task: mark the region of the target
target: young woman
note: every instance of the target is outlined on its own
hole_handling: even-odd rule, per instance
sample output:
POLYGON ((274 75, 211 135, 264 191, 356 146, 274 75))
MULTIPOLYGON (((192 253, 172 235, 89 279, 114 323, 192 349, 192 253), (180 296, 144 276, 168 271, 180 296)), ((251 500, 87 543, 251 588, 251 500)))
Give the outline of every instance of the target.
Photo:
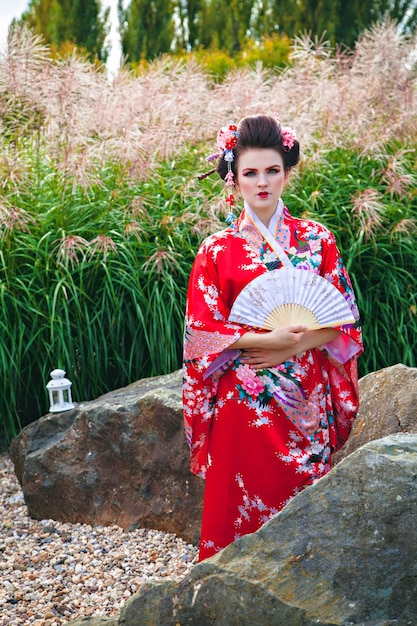
MULTIPOLYGON (((199 559, 207 558, 242 536, 255 531, 300 491, 331 470, 331 456, 346 440, 358 409, 357 356, 362 352, 361 333, 356 324, 312 330, 298 324, 267 331, 228 321, 232 305, 242 289, 255 278, 267 272, 278 272, 288 265, 326 277, 344 296, 355 319, 359 318, 352 287, 332 233, 320 223, 292 217, 281 198, 290 170, 299 162, 299 144, 292 129, 282 127, 273 117, 260 115, 244 118, 237 129, 232 123, 218 132, 217 171, 229 186, 234 186, 243 199, 244 207, 239 217, 232 220, 228 228, 207 238, 197 253, 190 277, 187 304, 184 349, 184 378, 183 397, 186 435, 191 451, 191 471, 206 479, 199 559)), ((226 200, 233 207, 235 198, 230 194, 226 200)))

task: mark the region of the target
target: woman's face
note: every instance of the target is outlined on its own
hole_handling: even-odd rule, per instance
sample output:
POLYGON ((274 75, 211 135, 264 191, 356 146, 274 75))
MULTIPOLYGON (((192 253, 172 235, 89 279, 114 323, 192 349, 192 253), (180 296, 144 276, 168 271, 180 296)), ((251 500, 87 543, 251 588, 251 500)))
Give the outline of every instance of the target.
POLYGON ((240 154, 237 163, 237 175, 236 186, 243 198, 264 224, 268 225, 271 218, 275 212, 280 197, 283 191, 287 177, 282 156, 277 150, 270 148, 249 148, 240 154))

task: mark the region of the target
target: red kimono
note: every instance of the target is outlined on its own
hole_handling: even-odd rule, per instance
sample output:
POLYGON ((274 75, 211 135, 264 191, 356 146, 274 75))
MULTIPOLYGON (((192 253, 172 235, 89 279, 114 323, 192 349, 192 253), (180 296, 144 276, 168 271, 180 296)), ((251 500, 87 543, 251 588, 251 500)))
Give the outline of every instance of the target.
MULTIPOLYGON (((319 349, 309 350, 276 367, 257 370, 239 360, 240 351, 228 347, 250 329, 228 321, 232 304, 244 286, 262 273, 280 270, 282 264, 244 210, 239 219, 228 228, 207 238, 198 251, 190 277, 187 304, 184 349, 184 379, 183 394, 185 429, 191 452, 191 471, 206 479, 200 547, 200 560, 210 556, 241 536, 255 531, 282 508, 291 498, 330 470, 332 452, 339 448, 347 438, 358 409, 357 358, 362 349, 360 328, 344 325, 338 338, 319 349)), ((350 280, 331 232, 316 222, 293 218, 284 206, 273 234, 295 267, 319 273, 338 288, 350 305, 355 319, 359 317, 350 280)))

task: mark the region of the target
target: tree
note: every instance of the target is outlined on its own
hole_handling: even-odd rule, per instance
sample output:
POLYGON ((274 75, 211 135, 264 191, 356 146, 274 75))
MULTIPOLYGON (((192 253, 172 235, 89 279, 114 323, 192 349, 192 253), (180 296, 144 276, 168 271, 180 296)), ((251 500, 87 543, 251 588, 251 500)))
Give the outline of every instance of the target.
MULTIPOLYGON (((225 0, 132 0, 127 9, 123 8, 123 1, 119 0, 119 14, 122 49, 130 61, 153 58, 161 53, 202 49, 219 50, 223 53, 236 57, 249 41, 257 46, 277 35, 291 38, 305 31, 310 32, 312 36, 326 37, 333 45, 342 44, 352 48, 363 30, 371 27, 374 22, 389 18, 396 20, 403 32, 412 32, 417 24, 417 0, 307 0, 225 0)), ((55 2, 58 0, 42 0, 42 2, 55 2)))
POLYGON ((178 17, 179 25, 178 29, 180 34, 177 38, 178 42, 177 48, 189 51, 198 47, 199 42, 198 39, 200 12, 201 13, 202 4, 201 0, 177 0, 176 5, 176 9, 178 17))
POLYGON ((106 8, 105 13, 105 22, 100 18, 101 6, 101 2, 96 0, 95 1, 87 0, 72 0, 70 4, 72 8, 73 20, 73 27, 77 37, 76 43, 99 58, 104 61, 107 59, 108 51, 103 59, 103 52, 105 44, 105 40, 109 31, 107 27, 107 23, 109 19, 110 8, 106 8))
POLYGON ((171 52, 174 39, 173 5, 171 0, 132 0, 131 4, 124 10, 122 0, 119 0, 118 10, 119 14, 122 51, 129 61, 137 61, 143 59, 152 59, 162 53, 171 52))
POLYGON ((233 55, 240 51, 245 42, 251 34, 252 13, 257 0, 203 0, 202 5, 199 22, 199 33, 198 40, 200 45, 204 48, 216 48, 233 55))
POLYGON ((231 21, 230 13, 224 0, 203 0, 199 23, 199 42, 202 47, 208 49, 218 49, 226 52, 230 52, 232 48, 231 21))
POLYGON ((231 23, 233 42, 233 51, 237 51, 240 50, 245 41, 249 36, 251 28, 252 14, 255 4, 254 0, 231 0, 230 5, 231 23))
POLYGON ((295 20, 294 26, 295 32, 291 35, 298 34, 303 31, 308 31, 315 35, 321 36, 325 32, 326 38, 333 42, 331 43, 336 43, 336 33, 338 29, 340 21, 340 4, 344 4, 337 0, 301 0, 295 4, 294 16, 295 20))
MULTIPOLYGON (((328 39, 334 44, 343 43, 352 48, 363 30, 371 28, 373 23, 389 19, 393 20, 398 23, 399 31, 410 34, 417 28, 417 0, 351 0, 347 2, 343 0, 300 0, 294 4, 289 13, 296 18, 292 25, 294 29, 292 33, 286 31, 291 37, 300 31, 307 30, 320 37, 325 32, 328 39)), ((278 1, 276 5, 283 4, 278 1)), ((287 10, 290 5, 286 4, 287 10)))
POLYGON ((378 21, 389 18, 397 22, 401 31, 405 34, 410 34, 415 31, 417 24, 417 3, 415 0, 411 1, 407 0, 375 0, 372 4, 372 17, 374 21, 378 21))
POLYGON ((335 33, 335 38, 336 42, 345 44, 352 49, 361 32, 366 28, 371 26, 372 22, 372 13, 370 3, 363 0, 352 0, 349 2, 342 2, 339 11, 339 21, 335 33))
POLYGON ((46 42, 61 50, 67 42, 85 50, 88 56, 92 59, 97 58, 101 61, 106 62, 109 50, 106 46, 106 38, 109 32, 109 22, 110 8, 105 9, 102 13, 101 0, 30 0, 28 8, 23 14, 19 21, 34 29, 36 33, 42 35, 46 42))

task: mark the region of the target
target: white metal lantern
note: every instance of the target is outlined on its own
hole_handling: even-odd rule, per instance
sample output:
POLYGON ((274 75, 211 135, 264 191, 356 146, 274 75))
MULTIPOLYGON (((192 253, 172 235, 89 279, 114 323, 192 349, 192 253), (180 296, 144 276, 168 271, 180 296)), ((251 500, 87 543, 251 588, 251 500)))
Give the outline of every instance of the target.
POLYGON ((59 369, 54 369, 50 375, 52 380, 47 383, 46 387, 49 393, 50 407, 50 412, 60 412, 72 409, 76 406, 72 403, 71 390, 72 383, 65 377, 66 371, 59 369))

